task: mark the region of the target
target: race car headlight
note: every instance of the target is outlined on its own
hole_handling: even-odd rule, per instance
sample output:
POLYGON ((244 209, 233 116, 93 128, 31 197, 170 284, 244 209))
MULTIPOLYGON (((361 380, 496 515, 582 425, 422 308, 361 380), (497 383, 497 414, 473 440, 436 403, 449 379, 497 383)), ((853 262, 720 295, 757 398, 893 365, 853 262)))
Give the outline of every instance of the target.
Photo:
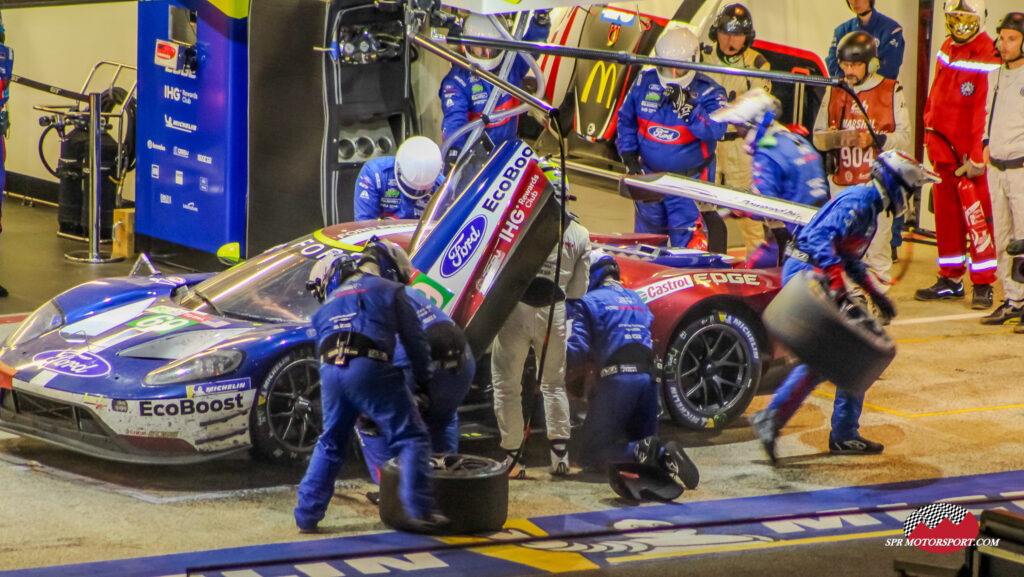
POLYGON ((16 331, 9 335, 4 344, 7 347, 12 347, 36 338, 48 332, 61 327, 66 323, 62 312, 55 302, 51 300, 37 309, 26 319, 22 323, 16 331))
POLYGON ((231 373, 239 367, 245 358, 245 354, 238 350, 226 349, 220 350, 206 351, 169 364, 149 373, 144 380, 144 385, 155 386, 171 385, 188 382, 211 379, 231 373))

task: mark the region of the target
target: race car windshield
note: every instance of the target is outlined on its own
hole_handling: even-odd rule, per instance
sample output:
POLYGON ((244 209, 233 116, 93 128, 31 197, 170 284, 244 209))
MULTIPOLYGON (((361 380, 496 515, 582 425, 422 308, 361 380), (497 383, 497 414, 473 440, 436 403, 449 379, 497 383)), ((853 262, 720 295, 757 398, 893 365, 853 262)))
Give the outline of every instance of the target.
POLYGON ((286 248, 269 251, 208 279, 184 294, 179 304, 186 308, 256 322, 308 322, 320 303, 306 290, 305 284, 316 260, 314 250, 324 246, 306 239, 295 242, 286 248))
POLYGON ((425 209, 409 246, 409 253, 413 255, 428 234, 444 216, 455 201, 465 190, 469 186, 488 159, 490 151, 486 137, 482 136, 470 151, 462 156, 454 168, 449 172, 443 185, 434 195, 425 209))

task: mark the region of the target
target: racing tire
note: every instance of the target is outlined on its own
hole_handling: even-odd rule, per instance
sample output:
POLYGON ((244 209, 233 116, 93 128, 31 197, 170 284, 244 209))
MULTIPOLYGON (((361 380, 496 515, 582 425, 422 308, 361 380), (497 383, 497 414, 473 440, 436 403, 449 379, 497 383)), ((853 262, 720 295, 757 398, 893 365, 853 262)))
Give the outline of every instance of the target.
POLYGON ((256 456, 278 463, 305 463, 310 457, 322 430, 322 411, 320 393, 319 363, 312 355, 312 350, 299 349, 290 352, 278 359, 266 375, 257 391, 250 419, 250 427, 253 449, 256 456))
POLYGON ((686 428, 701 430, 722 428, 743 414, 756 392, 762 375, 760 346, 750 322, 744 318, 725 311, 715 311, 691 322, 677 333, 669 347, 662 367, 663 397, 666 408, 674 423, 686 428))
MULTIPOLYGON (((450 525, 446 528, 445 533, 461 534, 500 531, 507 519, 509 478, 505 466, 500 462, 484 457, 462 454, 434 454, 430 460, 432 484, 439 512, 450 520, 450 525)), ((380 469, 380 501, 379 512, 382 522, 389 527, 400 530, 411 530, 399 496, 400 463, 397 457, 386 462, 380 469)))
POLYGON ((804 271, 791 279, 767 307, 762 317, 768 330, 802 362, 837 386, 853 394, 862 394, 874 383, 895 357, 895 344, 864 306, 845 300, 840 307, 826 288, 823 276, 812 271, 804 271))

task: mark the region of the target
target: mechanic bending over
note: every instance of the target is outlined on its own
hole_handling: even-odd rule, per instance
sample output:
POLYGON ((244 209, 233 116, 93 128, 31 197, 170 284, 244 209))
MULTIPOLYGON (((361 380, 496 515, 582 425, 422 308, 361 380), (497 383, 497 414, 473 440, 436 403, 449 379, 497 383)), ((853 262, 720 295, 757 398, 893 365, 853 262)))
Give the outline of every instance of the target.
POLYGON ((325 304, 313 315, 312 322, 317 332, 317 353, 320 359, 321 393, 324 426, 298 490, 298 505, 293 513, 300 532, 316 532, 334 492, 335 481, 342 464, 356 420, 361 414, 369 417, 379 426, 391 453, 399 455, 401 466, 399 495, 411 528, 424 532, 436 532, 448 525, 448 520, 437 511, 429 475, 430 440, 401 370, 392 364, 397 335, 406 349, 417 392, 429 390, 433 372, 428 341, 404 286, 412 269, 406 253, 394 243, 374 238, 367 243, 357 267, 354 257, 340 251, 330 251, 313 267, 307 287, 325 304))
MULTIPOLYGON (((877 73, 879 66, 877 40, 866 31, 854 31, 840 40, 837 47, 837 57, 846 81, 864 104, 866 117, 849 93, 840 89, 830 88, 819 111, 814 128, 814 138, 820 150, 829 150, 826 154, 830 160, 830 183, 833 196, 847 186, 868 182, 871 178, 872 160, 882 150, 909 150, 912 146, 911 125, 902 87, 896 80, 885 78, 877 73), (880 141, 876 143, 867 128, 870 123, 880 141)), ((893 218, 883 211, 878 215, 879 221, 877 231, 863 259, 883 291, 887 291, 891 283, 893 218)))
MULTIPOLYGON (((748 92, 729 105, 714 112, 711 118, 736 126, 736 132, 743 140, 743 147, 746 153, 752 155, 752 174, 753 192, 774 198, 820 207, 828 200, 828 189, 819 153, 802 137, 793 133, 775 120, 782 110, 781 103, 774 97, 759 88, 748 92)), ((799 233, 799 225, 769 220, 768 225, 776 242, 762 244, 746 261, 747 268, 763 268, 782 265, 786 244, 799 233)))
MULTIPOLYGON (((750 11, 743 4, 730 4, 722 9, 709 30, 709 38, 714 47, 704 47, 703 61, 707 63, 744 69, 768 71, 770 67, 768 60, 752 47, 756 35, 750 11)), ((745 153, 741 135, 734 131, 728 131, 716 150, 716 182, 744 191, 752 190, 751 158, 745 153)), ((710 78, 721 85, 726 92, 728 101, 733 102, 751 89, 758 88, 771 93, 771 82, 766 79, 756 79, 743 76, 720 74, 709 74, 710 78)), ((765 241, 765 228, 762 222, 749 218, 740 218, 739 223, 747 255, 753 255, 765 241)), ((709 245, 714 234, 711 230, 713 219, 708 217, 709 211, 702 208, 702 213, 708 226, 709 245)))
MULTIPOLYGON (((717 143, 725 134, 726 125, 712 121, 709 115, 726 103, 726 91, 706 75, 690 70, 660 68, 643 70, 618 111, 616 145, 629 174, 672 172, 706 181, 713 180, 715 172, 715 150, 717 143)), ((668 234, 672 246, 706 249, 707 243, 699 210, 694 200, 668 195, 660 202, 636 203, 635 232, 668 234)), ((695 63, 699 50, 699 43, 695 35, 686 28, 670 28, 664 32, 655 44, 655 56, 695 63)))
MULTIPOLYGON (((846 298, 846 274, 853 281, 862 286, 883 316, 890 318, 896 314, 894 306, 861 260, 876 230, 878 213, 884 210, 896 215, 906 211, 906 194, 914 192, 926 183, 938 181, 938 176, 921 165, 915 160, 897 151, 885 151, 873 162, 870 182, 847 188, 823 206, 799 233, 787 252, 789 257, 783 267, 783 283, 788 283, 796 274, 812 269, 825 272, 830 289, 837 300, 846 298)), ((751 423, 773 466, 776 460, 775 444, 779 432, 810 394, 824 379, 802 363, 793 369, 779 388, 767 408, 754 414, 751 423)), ((832 418, 829 451, 835 454, 875 454, 883 452, 883 445, 863 438, 859 433, 859 420, 864 401, 864 394, 855 395, 837 387, 832 418)))
POLYGON ((585 472, 600 472, 610 464, 632 462, 662 468, 687 489, 695 489, 699 481, 699 470, 674 440, 664 444, 655 436, 658 422, 658 388, 653 379, 654 357, 650 327, 654 317, 637 292, 622 287, 618 263, 610 256, 594 251, 591 255, 588 292, 571 306, 572 328, 568 343, 567 362, 571 372, 582 372, 585 367, 592 367, 598 379, 588 394, 587 414, 582 433, 580 462, 585 472))
MULTIPOLYGON (((571 431, 569 400, 565 385, 565 364, 567 329, 565 299, 579 299, 586 293, 590 247, 589 232, 570 215, 564 223, 564 234, 561 245, 556 245, 498 333, 493 343, 491 361, 494 407, 501 438, 501 446, 507 453, 505 462, 511 477, 521 479, 527 476, 520 451, 525 437, 522 392, 522 379, 526 358, 532 345, 538 364, 546 343, 547 347, 540 385, 550 449, 552 475, 569 474, 568 442, 571 431), (550 336, 547 331, 549 312, 553 301, 554 309, 550 336), (557 286, 554 279, 559 250, 561 257, 557 286)), ((548 163, 542 161, 541 165, 557 194, 561 195, 561 174, 548 163)))
MULTIPOLYGON (((439 93, 443 111, 442 130, 444 139, 448 140, 454 133, 468 123, 481 117, 494 86, 461 67, 453 66, 442 81, 439 93)), ((463 47, 466 57, 482 69, 497 73, 505 53, 503 50, 478 46, 463 47)), ((505 142, 517 138, 518 116, 487 124, 485 132, 495 149, 505 142)), ((465 20, 463 31, 465 35, 497 39, 505 39, 488 17, 470 13, 465 20)), ((550 20, 547 11, 536 11, 522 40, 526 41, 546 41, 550 26, 550 20)), ((506 79, 511 85, 520 86, 531 67, 523 56, 517 54, 506 79)), ((509 94, 502 92, 493 110, 493 114, 513 109, 521 102, 509 94)), ((451 145, 448 154, 456 157, 465 143, 465 137, 461 137, 451 145)))
MULTIPOLYGON (((442 311, 420 291, 406 287, 407 298, 415 308, 428 340, 434 372, 433 378, 426 391, 419 391, 414 397, 430 436, 432 452, 437 453, 457 453, 459 439, 457 410, 468 391, 475 372, 476 363, 462 330, 442 311)), ((376 423, 367 418, 362 418, 357 425, 357 431, 370 474, 375 483, 379 483, 379 468, 394 455, 376 423)), ((394 365, 403 370, 408 388, 417 393, 415 376, 409 358, 401 344, 396 344, 394 365)))
POLYGON ((420 217, 432 195, 443 183, 441 152, 436 144, 427 137, 415 136, 402 143, 394 157, 381 157, 366 162, 359 173, 355 190, 354 211, 354 220, 401 219, 415 219, 420 217))

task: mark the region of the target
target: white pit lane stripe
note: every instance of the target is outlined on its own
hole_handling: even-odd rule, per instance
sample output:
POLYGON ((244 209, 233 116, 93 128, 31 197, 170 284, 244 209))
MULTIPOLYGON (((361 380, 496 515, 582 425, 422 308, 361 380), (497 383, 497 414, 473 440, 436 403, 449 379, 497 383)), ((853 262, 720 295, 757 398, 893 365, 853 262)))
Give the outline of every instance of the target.
POLYGON ((921 324, 972 319, 979 319, 990 313, 987 312, 979 312, 975 313, 968 313, 952 315, 939 316, 916 318, 902 319, 898 319, 891 322, 891 326, 921 324))

